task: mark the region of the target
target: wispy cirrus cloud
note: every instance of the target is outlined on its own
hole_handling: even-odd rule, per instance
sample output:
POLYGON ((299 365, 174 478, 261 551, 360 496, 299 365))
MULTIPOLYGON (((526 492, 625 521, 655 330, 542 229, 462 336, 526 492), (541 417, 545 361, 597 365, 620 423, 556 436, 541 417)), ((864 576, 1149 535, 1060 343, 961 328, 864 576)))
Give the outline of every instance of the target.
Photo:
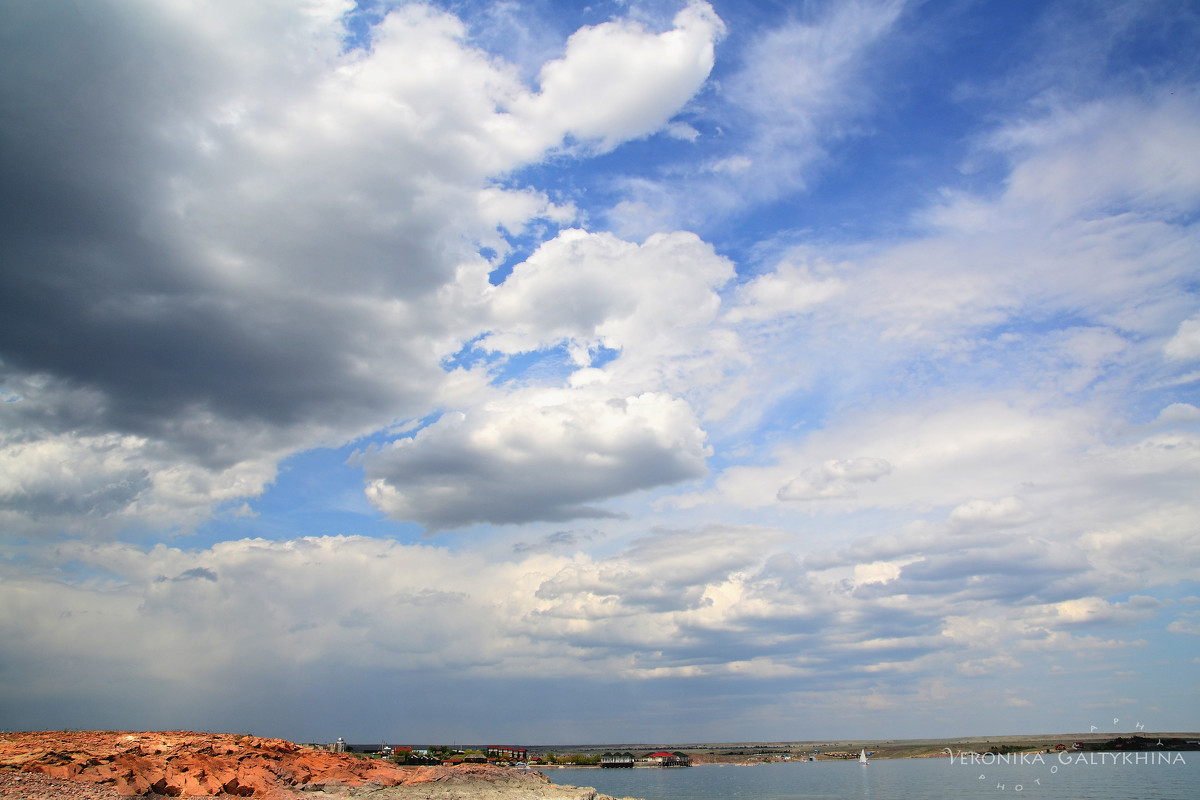
POLYGON ((633 237, 693 224, 713 216, 734 216, 746 208, 803 191, 813 174, 826 164, 829 150, 838 140, 854 134, 855 122, 867 114, 877 101, 876 89, 867 76, 873 56, 904 11, 905 3, 895 0, 815 5, 795 13, 780 25, 754 34, 740 49, 740 64, 729 74, 722 75, 717 92, 695 111, 709 133, 688 140, 701 145, 693 157, 655 177, 631 177, 622 183, 623 198, 607 214, 615 230, 633 237))

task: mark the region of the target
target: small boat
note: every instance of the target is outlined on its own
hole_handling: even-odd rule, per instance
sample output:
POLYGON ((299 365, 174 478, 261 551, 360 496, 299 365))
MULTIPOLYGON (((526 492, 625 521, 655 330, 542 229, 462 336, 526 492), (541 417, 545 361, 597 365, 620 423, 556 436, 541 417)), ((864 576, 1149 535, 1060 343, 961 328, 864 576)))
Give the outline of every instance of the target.
POLYGON ((858 760, 860 764, 865 766, 869 763, 867 755, 864 749, 862 749, 858 760))

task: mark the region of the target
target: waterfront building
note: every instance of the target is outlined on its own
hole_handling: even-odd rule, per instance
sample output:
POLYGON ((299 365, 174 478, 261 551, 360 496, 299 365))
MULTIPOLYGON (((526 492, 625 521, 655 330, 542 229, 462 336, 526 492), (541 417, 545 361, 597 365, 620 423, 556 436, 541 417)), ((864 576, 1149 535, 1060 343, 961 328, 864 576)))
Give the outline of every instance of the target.
POLYGON ((690 766, 690 757, 683 753, 677 752, 658 751, 650 754, 643 760, 652 766, 671 767, 683 767, 690 766))
POLYGON ((611 753, 607 752, 602 754, 600 764, 601 768, 634 768, 635 758, 632 753, 627 752, 617 753, 611 753))
POLYGON ((486 747, 486 754, 488 758, 494 758, 499 760, 518 761, 528 761, 528 749, 515 747, 490 745, 486 747))

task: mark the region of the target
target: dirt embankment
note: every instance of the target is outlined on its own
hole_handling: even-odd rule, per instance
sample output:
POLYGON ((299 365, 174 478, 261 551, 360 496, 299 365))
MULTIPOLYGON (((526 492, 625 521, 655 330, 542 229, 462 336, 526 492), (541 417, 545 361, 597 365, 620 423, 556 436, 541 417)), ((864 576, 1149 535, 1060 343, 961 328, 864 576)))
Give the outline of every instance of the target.
POLYGON ((135 796, 207 797, 251 797, 278 800, 345 798, 369 794, 375 800, 453 800, 470 797, 482 800, 610 800, 592 790, 551 785, 541 773, 524 773, 489 765, 405 768, 385 761, 301 747, 285 740, 233 735, 180 732, 35 732, 0 734, 0 797, 18 797, 30 800, 57 798, 96 800, 135 796))

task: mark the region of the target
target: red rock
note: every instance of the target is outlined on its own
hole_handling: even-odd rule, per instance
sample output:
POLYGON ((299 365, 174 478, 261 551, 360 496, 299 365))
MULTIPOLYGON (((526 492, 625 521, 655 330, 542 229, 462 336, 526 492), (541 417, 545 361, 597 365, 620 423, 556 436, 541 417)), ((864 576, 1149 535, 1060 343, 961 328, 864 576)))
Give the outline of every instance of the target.
POLYGON ((124 796, 141 796, 149 793, 151 786, 149 782, 143 776, 132 773, 130 775, 118 777, 114 783, 114 787, 118 793, 124 796))
POLYGON ((113 782, 119 773, 117 767, 111 763, 102 763, 85 767, 76 778, 97 783, 109 783, 113 782))
POLYGON ((253 796, 254 792, 254 788, 250 786, 243 786, 235 774, 225 782, 222 786, 223 793, 236 796, 253 796))
POLYGON ((40 766, 37 770, 51 777, 61 779, 70 779, 78 775, 81 770, 80 765, 74 763, 49 765, 40 766))
POLYGON ((0 769, 14 769, 112 786, 125 797, 149 794, 209 796, 219 794, 263 798, 291 797, 291 791, 310 785, 400 785, 412 777, 414 772, 385 761, 304 748, 285 740, 224 734, 177 732, 37 732, 0 735, 0 769))

